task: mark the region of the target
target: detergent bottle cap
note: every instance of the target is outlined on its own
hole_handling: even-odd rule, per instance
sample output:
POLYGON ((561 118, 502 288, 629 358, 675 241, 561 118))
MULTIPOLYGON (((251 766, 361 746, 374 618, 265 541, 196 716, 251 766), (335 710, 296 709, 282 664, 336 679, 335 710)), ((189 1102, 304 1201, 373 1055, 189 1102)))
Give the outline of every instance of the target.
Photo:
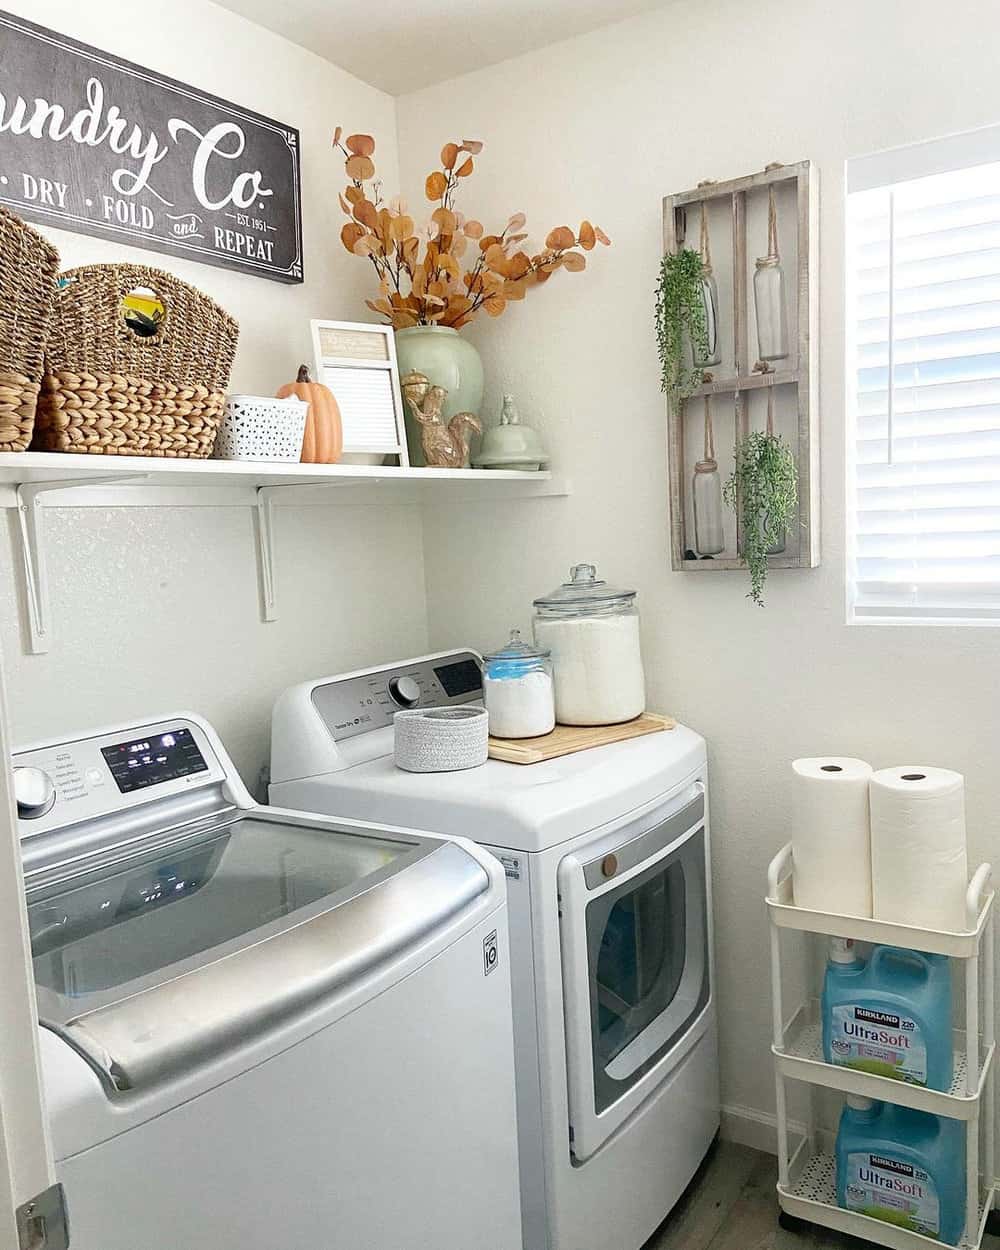
POLYGON ((856 1111, 869 1112, 875 1108, 875 1101, 870 1098, 852 1094, 848 1094, 845 1099, 847 1106, 856 1111))
POLYGON ((830 939, 828 955, 830 962, 848 965, 856 964, 859 960, 854 948, 854 943, 852 939, 833 937, 830 939))

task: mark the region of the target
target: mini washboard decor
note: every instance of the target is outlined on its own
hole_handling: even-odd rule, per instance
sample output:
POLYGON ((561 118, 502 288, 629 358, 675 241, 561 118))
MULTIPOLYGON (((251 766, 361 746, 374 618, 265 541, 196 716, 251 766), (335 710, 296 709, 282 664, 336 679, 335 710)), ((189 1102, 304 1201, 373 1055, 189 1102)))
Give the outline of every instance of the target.
POLYGON ((55 297, 34 441, 36 449, 107 454, 202 458, 209 456, 220 424, 238 333, 238 323, 205 294, 167 273, 143 266, 124 264, 81 267, 62 274, 55 297), (125 300, 145 292, 148 305, 157 308, 156 317, 137 320, 125 300))
POLYGON ((13 214, 0 207, 0 451, 24 451, 31 439, 42 372, 44 350, 59 259, 55 248, 13 214))
POLYGON ((311 324, 316 369, 314 376, 331 390, 341 413, 344 454, 372 456, 380 462, 385 454, 396 457, 401 466, 409 465, 394 337, 391 327, 375 324, 314 320, 311 324))

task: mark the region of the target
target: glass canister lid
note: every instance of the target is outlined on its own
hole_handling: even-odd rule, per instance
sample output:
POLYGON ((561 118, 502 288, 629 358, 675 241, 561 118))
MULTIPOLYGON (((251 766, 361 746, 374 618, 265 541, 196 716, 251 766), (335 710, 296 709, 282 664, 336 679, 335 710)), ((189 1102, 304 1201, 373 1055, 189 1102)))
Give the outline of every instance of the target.
POLYGON ((483 655, 484 663, 490 665, 495 662, 537 660, 546 658, 552 653, 547 649, 540 648, 524 641, 521 637, 521 629, 514 628, 506 645, 501 649, 483 655))
POLYGON ((534 606, 538 608, 572 612, 576 610, 582 611, 592 607, 606 609, 617 604, 625 606, 634 602, 637 591, 615 587, 598 578, 596 567, 590 564, 577 564, 570 569, 570 580, 555 589, 547 595, 534 600, 534 606))

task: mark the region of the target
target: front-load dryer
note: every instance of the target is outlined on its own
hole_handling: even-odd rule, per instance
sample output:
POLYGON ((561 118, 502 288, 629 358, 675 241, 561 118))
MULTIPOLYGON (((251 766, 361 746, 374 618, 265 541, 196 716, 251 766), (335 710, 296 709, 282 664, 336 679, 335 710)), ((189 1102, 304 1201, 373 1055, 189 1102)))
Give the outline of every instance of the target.
POLYGON ((14 755, 45 1093, 59 1178, 65 1187, 75 1250, 521 1250, 505 887, 502 868, 477 846, 400 829, 255 805, 209 724, 187 713, 45 743, 14 755))
POLYGON ((283 806, 378 822, 391 822, 474 839, 498 858, 506 872, 509 906, 524 1250, 637 1250, 663 1220, 693 1175, 718 1130, 720 1117, 713 971, 706 749, 702 737, 684 727, 527 766, 489 760, 481 769, 417 775, 394 767, 392 717, 400 707, 460 704, 481 699, 481 660, 472 651, 456 651, 304 683, 285 691, 274 706, 270 800, 283 806))

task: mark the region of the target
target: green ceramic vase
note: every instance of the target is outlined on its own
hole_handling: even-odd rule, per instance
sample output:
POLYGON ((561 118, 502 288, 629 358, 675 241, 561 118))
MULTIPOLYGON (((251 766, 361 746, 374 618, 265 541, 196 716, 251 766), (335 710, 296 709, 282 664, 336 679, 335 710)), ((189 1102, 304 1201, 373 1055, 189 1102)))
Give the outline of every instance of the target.
MULTIPOLYGON (((471 412, 478 416, 483 399, 484 377, 482 362, 476 347, 451 327, 418 326, 395 332, 395 341, 400 379, 413 370, 421 372, 434 384, 446 388, 448 395, 441 411, 446 424, 457 412, 471 412)), ((407 441, 411 466, 421 466, 425 464, 421 440, 421 427, 413 417, 404 401, 407 441)))

